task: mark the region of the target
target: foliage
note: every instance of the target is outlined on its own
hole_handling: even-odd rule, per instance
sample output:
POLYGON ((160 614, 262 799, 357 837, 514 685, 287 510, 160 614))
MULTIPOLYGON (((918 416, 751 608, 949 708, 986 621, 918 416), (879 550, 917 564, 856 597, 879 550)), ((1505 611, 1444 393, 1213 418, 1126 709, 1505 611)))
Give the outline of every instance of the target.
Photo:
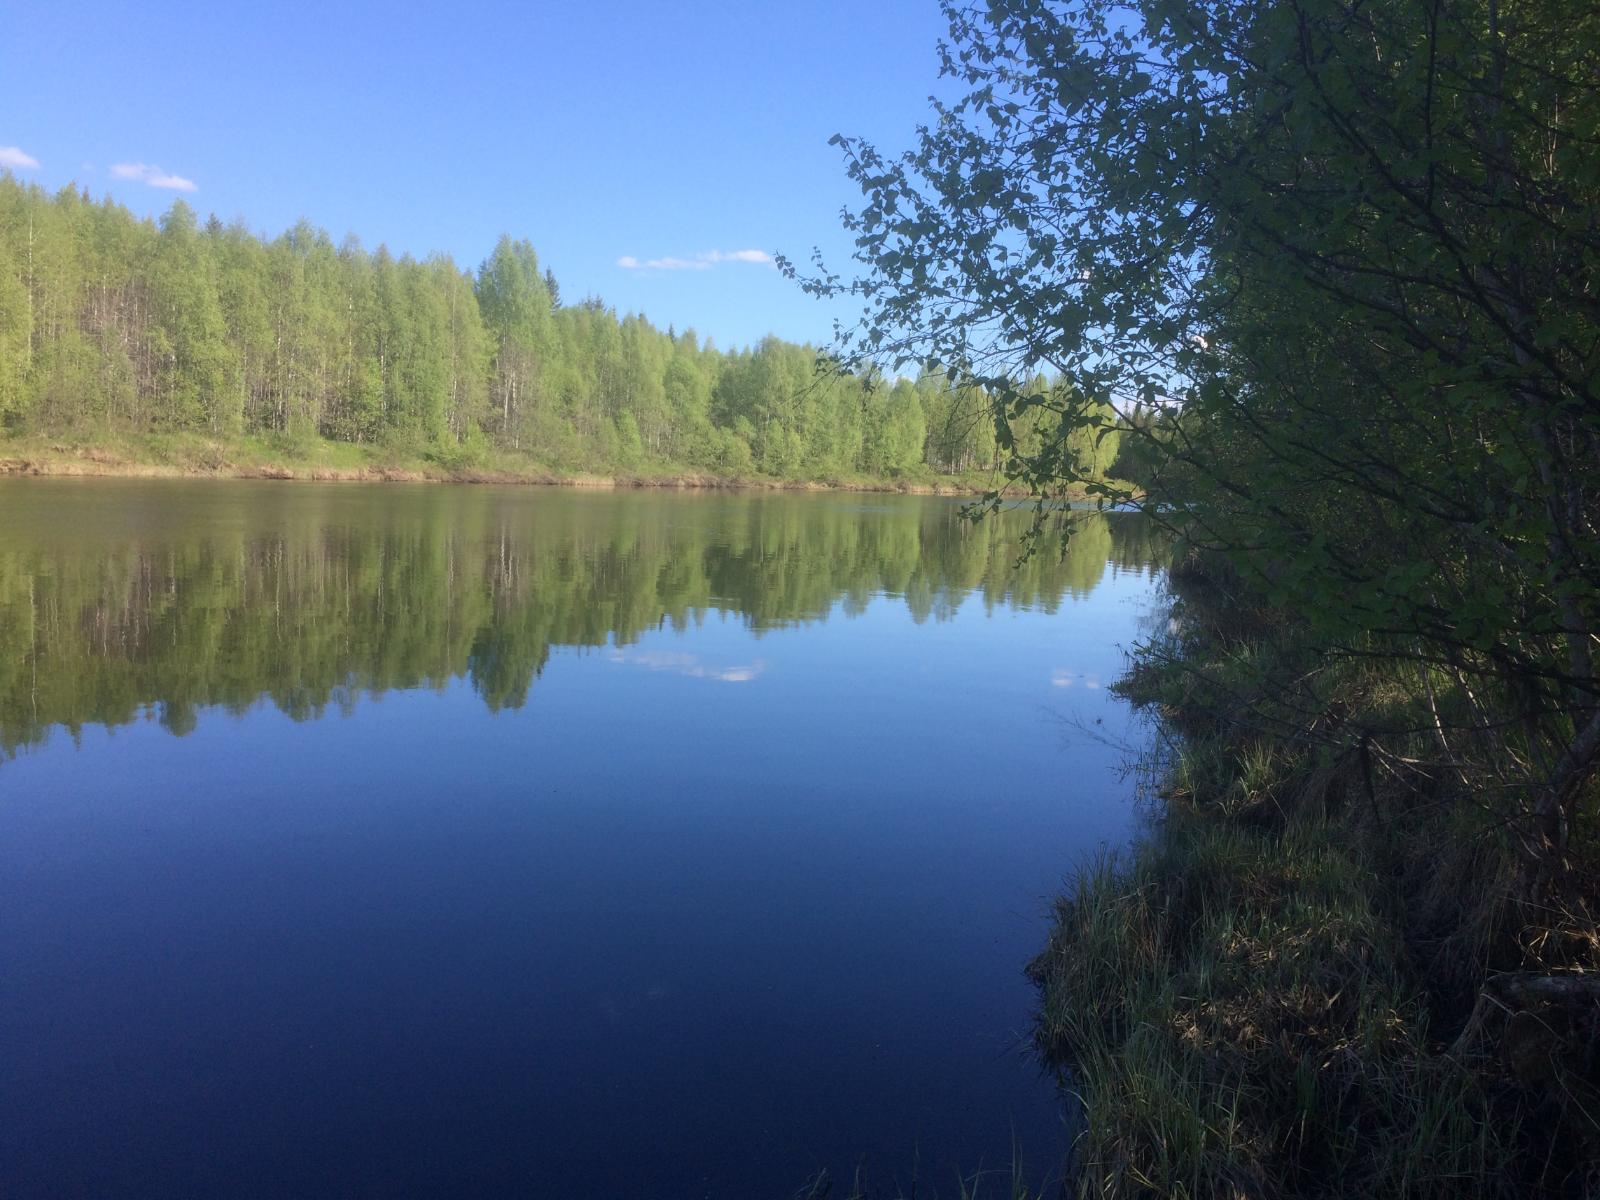
MULTIPOLYGON (((899 157, 840 138, 866 206, 848 217, 864 274, 852 282, 824 272, 807 281, 815 292, 859 294, 869 311, 844 352, 921 366, 988 395, 1010 473, 1044 496, 1085 477, 1082 448, 1114 433, 1139 439, 1147 502, 1194 545, 1230 555, 1248 585, 1299 616, 1325 651, 1438 664, 1452 698, 1473 697, 1463 725, 1443 730, 1448 757, 1512 724, 1527 733, 1523 768, 1504 798, 1536 890, 1575 866, 1568 853, 1576 809, 1600 759, 1600 684, 1592 665, 1600 619, 1600 339, 1595 336, 1600 263, 1600 9, 1572 0, 1441 0, 1419 5, 1359 5, 1337 0, 1212 0, 1206 3, 1010 0, 985 6, 950 5, 943 69, 964 89, 899 157), (1064 382, 1041 390, 1029 378, 1046 365, 1064 382)), ((1115 501, 1135 494, 1095 478, 1091 489, 1115 501)))
POLYGON ((846 280, 818 261, 809 289, 861 297, 868 313, 839 347, 844 358, 912 364, 986 397, 1009 473, 1045 500, 1084 475, 1083 450, 1118 435, 1115 467, 1133 483, 1090 482, 1105 500, 1137 502, 1180 535, 1177 571, 1210 577, 1221 596, 1175 644, 1153 643, 1136 655, 1134 682, 1185 735, 1167 785, 1175 816, 1124 866, 1089 879, 1063 916, 1049 1042, 1083 1069, 1094 1128, 1084 1188, 1097 1194, 1584 1193, 1600 1121, 1592 1088, 1600 877, 1600 681, 1593 670, 1600 616, 1600 8, 1573 0, 1451 0, 1377 5, 1338 0, 1000 0, 949 4, 943 68, 959 89, 902 155, 838 138, 866 203, 847 217, 862 273, 846 280), (1538 1045, 1539 1086, 1507 1080, 1479 1039, 1538 1045), (1578 1047, 1576 1066, 1548 1069, 1555 1044, 1578 1047))
POLYGON ((947 417, 956 404, 937 378, 893 387, 875 375, 820 371, 817 350, 769 338, 753 348, 724 353, 690 332, 660 331, 639 315, 618 315, 596 300, 563 307, 555 280, 528 241, 502 237, 475 273, 438 254, 421 260, 363 248, 353 237, 338 245, 305 221, 271 241, 213 218, 203 223, 181 200, 156 224, 70 186, 53 196, 0 173, 0 433, 49 437, 206 435, 232 447, 258 435, 303 454, 319 440, 382 448, 396 455, 465 469, 498 451, 561 470, 687 469, 808 479, 861 474, 890 478, 932 469, 975 473, 995 468, 994 443, 959 433, 947 417))

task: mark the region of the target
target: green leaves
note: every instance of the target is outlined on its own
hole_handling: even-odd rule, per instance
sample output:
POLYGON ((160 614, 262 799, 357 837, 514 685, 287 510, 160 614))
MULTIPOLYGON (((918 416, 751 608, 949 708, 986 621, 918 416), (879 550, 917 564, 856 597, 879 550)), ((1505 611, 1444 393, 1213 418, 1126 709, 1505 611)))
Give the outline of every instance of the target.
MULTIPOLYGON (((338 246, 308 221, 267 242, 241 224, 202 223, 181 203, 157 227, 112 204, 90 205, 72 188, 53 197, 0 176, 0 429, 41 432, 97 430, 190 431, 219 438, 218 456, 241 435, 261 434, 293 454, 307 454, 319 438, 370 445, 466 470, 507 451, 549 468, 579 470, 687 469, 821 478, 993 470, 998 456, 981 398, 937 386, 875 389, 872 374, 843 371, 834 356, 772 338, 751 350, 723 352, 635 315, 621 317, 595 298, 561 306, 553 277, 528 241, 503 235, 474 273, 439 255, 420 260, 365 249, 353 237, 338 246)), ((886 188, 879 235, 867 239, 912 286, 940 286, 900 238, 936 229, 926 210, 905 211, 892 187, 899 169, 862 150, 859 168, 886 188)))
POLYGON ((1446 664, 1487 720, 1533 721, 1552 747, 1600 703, 1592 661, 1600 615, 1600 224, 1600 9, 1574 0, 1531 0, 1510 10, 1485 0, 1400 5, 1222 0, 1208 3, 1013 0, 971 8, 949 4, 945 70, 970 88, 898 157, 852 141, 849 168, 876 223, 857 248, 858 279, 821 282, 819 293, 860 297, 866 310, 852 350, 918 363, 990 399, 995 451, 1011 478, 1046 499, 1074 481, 1111 503, 1138 495, 1192 546, 1226 553, 1246 590, 1269 596, 1318 648, 1446 664), (1028 383, 1042 369, 1059 378, 1056 388, 1028 383))

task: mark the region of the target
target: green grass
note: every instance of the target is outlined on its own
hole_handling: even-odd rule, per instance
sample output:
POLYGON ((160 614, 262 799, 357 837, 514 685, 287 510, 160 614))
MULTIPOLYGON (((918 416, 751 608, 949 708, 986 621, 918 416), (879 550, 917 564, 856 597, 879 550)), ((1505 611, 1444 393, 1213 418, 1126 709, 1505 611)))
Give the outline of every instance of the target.
MULTIPOLYGON (((1478 999, 1495 972, 1534 969, 1576 973, 1600 971, 1600 942, 1592 916, 1594 872, 1573 884, 1561 908, 1516 902, 1517 862, 1504 830, 1472 786, 1489 777, 1384 768, 1425 755, 1428 681, 1414 665, 1302 656, 1292 623, 1196 577, 1179 606, 1184 633, 1142 653, 1121 690, 1160 713, 1172 739, 1156 769, 1162 801, 1146 835, 1129 853, 1099 861, 1060 901, 1049 945, 1030 969, 1042 989, 1038 1042, 1083 1101, 1088 1125, 1075 1151, 1074 1184, 1081 1197, 1573 1197, 1600 1194, 1600 1022, 1595 1014, 1546 1008, 1516 1013, 1478 999), (1529 1059, 1517 1024, 1532 1022, 1539 1054, 1529 1059)), ((1598 856, 1592 840, 1578 849, 1592 867, 1598 856)))
POLYGON ((1190 1197, 1276 1195, 1515 1196, 1526 1182, 1517 1121, 1488 1120, 1490 1101, 1477 1072, 1432 1049, 1427 1008, 1396 923, 1375 899, 1371 863, 1340 844, 1338 830, 1315 820, 1279 831, 1253 830, 1213 815, 1169 814, 1127 862, 1108 860, 1082 876, 1062 904, 1051 944, 1034 968, 1045 985, 1039 1037, 1054 1058, 1069 1062, 1089 1120, 1078 1154, 1082 1194, 1190 1197))
POLYGON ((945 475, 924 468, 883 478, 857 473, 804 474, 785 479, 751 471, 727 476, 705 468, 659 461, 640 463, 551 464, 533 456, 478 443, 447 448, 339 442, 321 438, 255 434, 221 438, 198 433, 135 434, 124 431, 82 431, 61 437, 31 434, 0 438, 0 469, 43 474, 171 475, 295 478, 405 479, 467 482, 612 483, 623 486, 792 487, 872 491, 933 491, 977 495, 997 485, 992 473, 945 475))

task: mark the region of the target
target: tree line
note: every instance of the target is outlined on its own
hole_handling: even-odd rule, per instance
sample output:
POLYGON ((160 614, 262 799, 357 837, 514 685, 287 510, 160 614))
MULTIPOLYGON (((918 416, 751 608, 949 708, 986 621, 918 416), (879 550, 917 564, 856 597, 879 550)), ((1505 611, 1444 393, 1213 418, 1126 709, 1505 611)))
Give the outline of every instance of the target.
MULTIPOLYGON (((985 395, 930 371, 913 380, 845 370, 814 348, 769 337, 753 348, 722 351, 692 331, 660 330, 639 314, 619 315, 596 298, 563 304, 559 284, 528 241, 503 236, 475 271, 436 253, 421 259, 365 247, 353 235, 338 243, 306 221, 269 240, 238 223, 203 220, 180 199, 156 223, 71 185, 52 195, 0 173, 0 429, 14 434, 197 433, 224 440, 262 434, 290 452, 318 438, 426 456, 447 465, 470 465, 497 451, 559 469, 684 468, 788 478, 984 471, 1001 465, 1006 431, 997 431, 985 395)), ((1116 449, 1085 439, 1080 446, 1086 463, 1108 466, 1116 449)))

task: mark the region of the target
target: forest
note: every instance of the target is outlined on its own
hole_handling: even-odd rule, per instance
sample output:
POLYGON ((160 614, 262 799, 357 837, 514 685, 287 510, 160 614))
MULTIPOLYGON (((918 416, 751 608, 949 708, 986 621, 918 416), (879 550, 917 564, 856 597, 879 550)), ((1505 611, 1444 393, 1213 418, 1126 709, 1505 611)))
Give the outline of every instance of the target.
POLYGON ((868 312, 839 353, 936 366, 1010 414, 1046 410, 1053 438, 1017 456, 1015 477, 1045 501, 1076 476, 1070 436, 1104 428, 1133 446, 1108 497, 1140 505, 1174 535, 1170 624, 1136 650, 1121 691, 1158 721, 1149 767, 1163 804, 1147 839, 1074 881, 1034 972, 1042 992, 1038 1043, 1088 1110, 1074 1178, 1082 1196, 1592 1196, 1600 1193, 1600 206, 1600 7, 1571 0, 1438 0, 1430 5, 1248 0, 950 3, 941 67, 955 92, 905 150, 836 138, 863 201, 845 219, 855 238, 855 274, 787 267, 816 293, 858 297, 868 312), (1042 396, 1021 385, 1042 364, 1075 384, 1042 396))
MULTIPOLYGON (((181 198, 155 223, 70 185, 54 195, 0 172, 0 435, 85 441, 187 436, 208 438, 221 452, 249 437, 291 461, 328 442, 453 469, 494 461, 566 471, 701 471, 728 478, 831 480, 981 475, 1003 467, 1009 448, 1044 437, 1030 413, 1000 431, 982 389, 954 386, 938 372, 889 378, 869 367, 852 373, 816 348, 768 337, 753 348, 721 350, 692 330, 658 329, 640 314, 619 315, 594 296, 564 304, 560 284, 527 241, 503 236, 475 271, 437 254, 420 259, 329 235, 304 221, 270 241, 238 223, 200 218, 181 198)), ((1104 474, 1117 444, 1084 434, 1072 443, 1088 474, 1104 474)), ((1041 393, 1062 386, 1039 376, 1031 385, 1041 393)))

